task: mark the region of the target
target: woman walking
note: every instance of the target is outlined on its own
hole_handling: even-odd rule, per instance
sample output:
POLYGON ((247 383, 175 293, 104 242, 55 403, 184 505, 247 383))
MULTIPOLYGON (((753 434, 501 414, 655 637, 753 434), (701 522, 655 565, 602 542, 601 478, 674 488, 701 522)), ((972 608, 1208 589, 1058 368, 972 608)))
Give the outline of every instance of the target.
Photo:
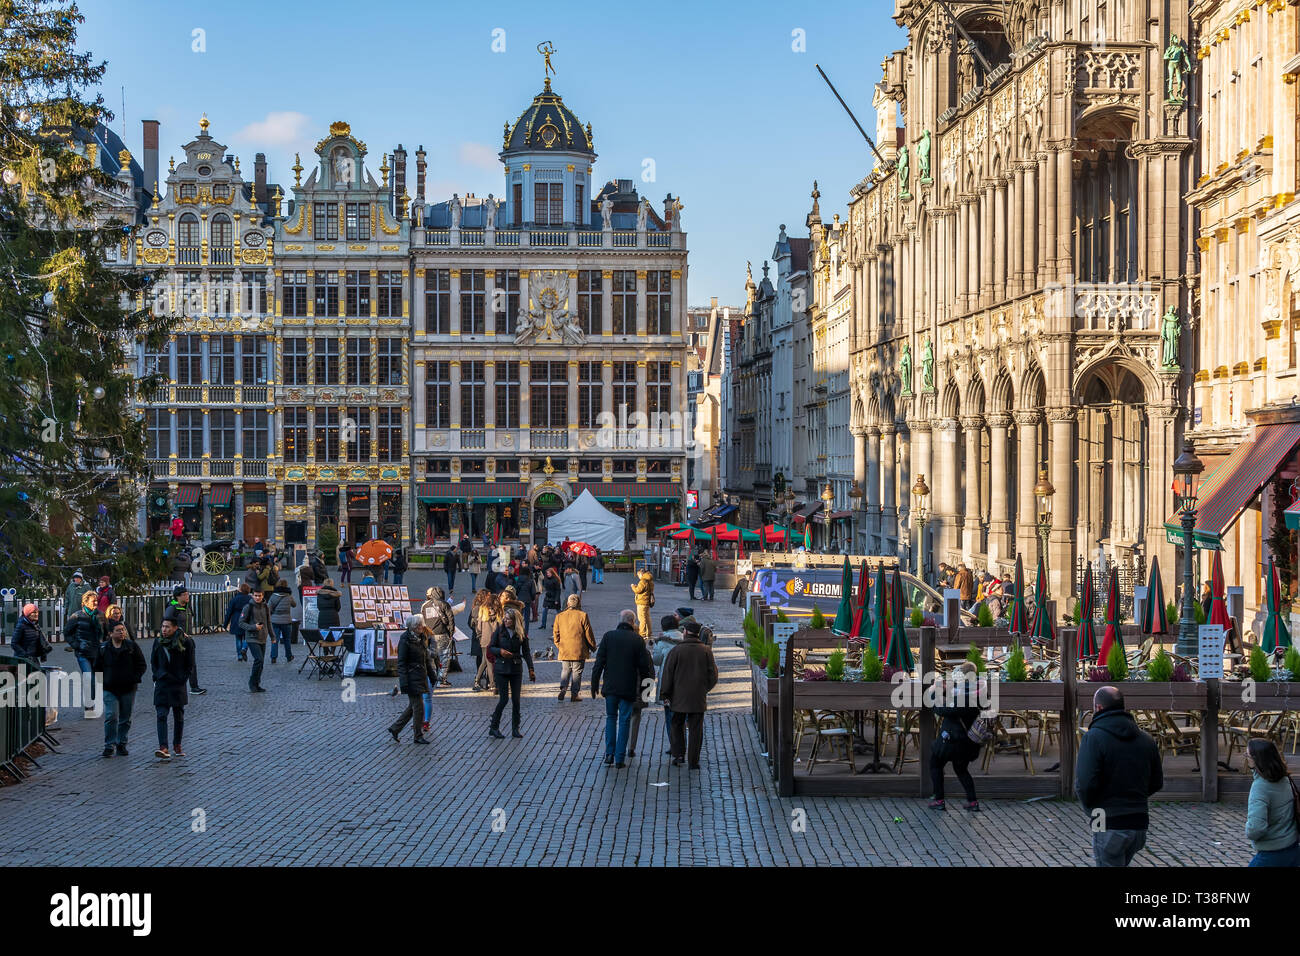
MULTIPOLYGON (((945 810, 944 787, 944 766, 950 763, 967 796, 966 810, 974 812, 980 811, 973 780, 967 767, 978 755, 980 746, 970 738, 969 731, 979 716, 980 708, 976 706, 934 708, 934 713, 942 719, 939 735, 932 752, 930 768, 934 796, 929 805, 930 809, 945 810)), ((974 698, 974 682, 977 672, 975 664, 968 661, 962 664, 959 671, 960 680, 968 682, 967 700, 974 698)))
POLYGON ((494 630, 488 649, 489 656, 493 661, 494 675, 498 693, 498 702, 491 718, 489 736, 498 739, 505 738, 500 731, 500 721, 508 699, 512 701, 512 737, 522 739, 520 728, 520 697, 523 669, 527 666, 530 682, 535 682, 536 678, 526 626, 517 603, 507 599, 502 610, 502 619, 494 630))
POLYGON ((1255 853, 1248 866, 1253 867, 1300 867, 1300 831, 1297 827, 1297 814, 1300 810, 1300 794, 1276 745, 1268 739, 1258 738, 1248 741, 1247 754, 1254 778, 1249 794, 1246 835, 1255 853))
POLYGON ((482 556, 478 550, 474 550, 469 554, 466 564, 466 569, 471 579, 471 593, 477 591, 477 577, 483 572, 483 560, 482 556))
POLYGON ((159 747, 154 754, 161 760, 170 760, 172 756, 183 757, 182 740, 184 725, 184 709, 188 701, 187 689, 191 667, 192 646, 172 620, 163 620, 160 636, 155 642, 151 654, 151 668, 154 685, 153 699, 156 711, 159 747), (168 749, 168 712, 173 715, 174 724, 173 749, 168 749))
POLYGON ((395 742, 400 742, 400 732, 408 722, 413 722, 414 744, 430 744, 425 735, 426 723, 421 719, 425 713, 424 696, 430 692, 436 675, 435 666, 426 637, 422 633, 423 621, 420 615, 412 614, 406 619, 406 629, 399 640, 397 662, 397 670, 400 691, 408 697, 408 705, 399 717, 387 730, 395 742))
POLYGON ((271 646, 271 663, 277 663, 279 647, 283 646, 287 662, 293 662, 291 642, 293 635, 293 609, 298 605, 291 592, 288 582, 282 579, 276 585, 268 605, 274 636, 271 646))
POLYGON ((485 589, 477 593, 471 611, 471 650, 476 662, 476 671, 471 690, 477 692, 486 689, 495 693, 496 687, 493 677, 493 669, 487 655, 486 651, 500 617, 500 605, 489 590, 485 589))
POLYGON ((552 610, 559 611, 561 605, 560 598, 563 587, 563 582, 559 574, 554 566, 548 566, 543 576, 542 582, 544 595, 539 629, 546 630, 548 612, 552 610))

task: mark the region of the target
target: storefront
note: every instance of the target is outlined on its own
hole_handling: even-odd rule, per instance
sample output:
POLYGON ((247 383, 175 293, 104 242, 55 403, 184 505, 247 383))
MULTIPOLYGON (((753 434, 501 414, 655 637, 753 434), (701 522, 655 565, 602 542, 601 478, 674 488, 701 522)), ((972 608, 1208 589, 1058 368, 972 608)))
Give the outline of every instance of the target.
POLYGON ((338 486, 333 485, 316 485, 316 529, 318 537, 324 525, 333 525, 340 528, 340 540, 352 540, 343 538, 347 527, 339 527, 340 507, 338 486))
POLYGON ((381 485, 378 494, 379 516, 379 535, 395 547, 400 547, 403 543, 401 534, 402 490, 398 485, 381 485))
POLYGON ((353 542, 367 540, 372 537, 372 532, 376 530, 371 528, 370 499, 370 490, 368 486, 360 485, 353 485, 347 487, 347 540, 353 542))
POLYGON ((203 516, 201 486, 197 484, 183 484, 178 487, 174 502, 176 512, 183 520, 187 537, 201 538, 203 530, 203 516))
POLYGON ((481 542, 485 534, 492 540, 499 536, 501 540, 519 541, 519 531, 527 513, 524 485, 518 482, 465 481, 461 482, 422 482, 417 486, 418 512, 423 522, 418 531, 420 540, 425 547, 456 539, 463 533, 481 542))
MULTIPOLYGON (((268 494, 265 484, 245 484, 243 496, 243 527, 241 537, 246 541, 252 541, 259 538, 265 541, 268 537, 269 518, 268 507, 268 494)), ((297 541, 288 538, 289 543, 305 543, 306 521, 301 521, 301 538, 297 541)), ((289 522, 286 522, 286 538, 289 531, 289 522)))
POLYGON ((210 489, 209 500, 209 506, 211 513, 211 539, 216 540, 234 540, 235 535, 234 518, 232 504, 233 485, 229 484, 213 484, 210 489))
POLYGON ((146 506, 146 531, 148 538, 169 533, 172 508, 167 486, 156 485, 149 488, 146 506))

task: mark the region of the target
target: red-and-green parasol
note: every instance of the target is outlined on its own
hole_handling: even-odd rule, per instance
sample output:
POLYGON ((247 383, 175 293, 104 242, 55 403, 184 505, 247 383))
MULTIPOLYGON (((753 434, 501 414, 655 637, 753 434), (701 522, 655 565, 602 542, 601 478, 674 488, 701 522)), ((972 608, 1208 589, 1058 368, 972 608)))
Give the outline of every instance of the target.
POLYGON ((1122 653, 1124 649, 1122 637, 1120 618, 1120 594, 1117 568, 1112 567, 1108 576, 1106 625, 1098 657, 1099 663, 1105 663, 1108 659, 1112 644, 1118 643, 1122 653))
POLYGON ((896 566, 892 579, 890 601, 892 626, 884 657, 886 665, 912 672, 915 664, 906 632, 907 618, 907 610, 900 571, 896 566))
POLYGON ((1166 636, 1171 633, 1166 614, 1166 604, 1159 570, 1157 557, 1152 555, 1147 597, 1141 624, 1143 635, 1166 636))
POLYGON ((1018 553, 1016 560, 1013 588, 1008 612, 1009 630, 1015 633, 1023 633, 1029 630, 1029 617, 1027 611, 1024 590, 1024 579, 1022 558, 1018 553))
POLYGON ((1226 606, 1224 574, 1222 568, 1221 551, 1213 551, 1211 578, 1211 594, 1210 607, 1207 612, 1207 624, 1220 625, 1224 628, 1225 641, 1230 642, 1230 636, 1234 630, 1231 618, 1226 606))
POLYGON ((875 581, 873 607, 873 619, 871 632, 872 642, 876 654, 884 661, 885 651, 889 640, 890 630, 886 617, 886 607, 887 601, 885 579, 885 572, 883 567, 877 569, 875 581))
POLYGON ((854 594, 854 601, 853 622, 850 634, 850 639, 857 639, 864 643, 869 637, 870 624, 867 609, 867 600, 870 589, 870 579, 867 562, 863 559, 860 569, 857 587, 854 594))
POLYGON ((1035 592, 1035 607, 1030 626, 1031 637, 1039 642, 1048 643, 1054 641, 1054 633, 1048 612, 1046 594, 1046 581, 1043 561, 1041 556, 1038 561, 1035 592))
POLYGON ((1081 620, 1078 625, 1078 643, 1080 659, 1095 658, 1098 652, 1098 645, 1094 619, 1094 592, 1091 565, 1085 571, 1081 604, 1081 620))
POLYGON ((853 625, 853 611, 852 572, 848 557, 846 554, 842 569, 841 596, 838 609, 832 627, 833 632, 839 635, 850 635, 853 625))
POLYGON ((1273 653, 1280 647, 1290 647, 1292 642, 1286 622, 1281 612, 1282 596, 1280 578, 1271 555, 1270 555, 1267 585, 1267 611, 1261 647, 1267 653, 1273 653))

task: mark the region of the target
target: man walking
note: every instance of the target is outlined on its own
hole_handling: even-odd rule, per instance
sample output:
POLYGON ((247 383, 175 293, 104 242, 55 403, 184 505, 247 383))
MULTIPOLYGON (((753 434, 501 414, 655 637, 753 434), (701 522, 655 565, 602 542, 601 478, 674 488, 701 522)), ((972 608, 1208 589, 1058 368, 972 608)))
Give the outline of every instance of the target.
POLYGON ((699 623, 689 619, 681 624, 682 641, 666 655, 659 687, 660 696, 671 709, 670 740, 674 766, 680 766, 688 756, 689 769, 698 770, 707 693, 719 682, 718 670, 711 649, 701 641, 699 623), (689 751, 686 737, 689 732, 689 751))
POLYGON ((253 591, 251 602, 246 606, 241 616, 240 625, 244 633, 248 649, 254 659, 249 681, 249 693, 266 692, 260 683, 266 649, 267 637, 272 628, 269 609, 260 591, 253 591))
POLYGON ((111 757, 115 752, 122 757, 128 755, 127 745, 136 691, 147 669, 143 653, 137 644, 128 637, 125 623, 120 620, 111 627, 108 640, 100 650, 100 662, 103 678, 105 716, 103 757, 111 757))
POLYGON ((447 581, 447 585, 446 592, 448 596, 454 595, 454 585, 457 572, 460 566, 460 556, 458 550, 454 547, 450 547, 444 555, 443 563, 447 581))
POLYGON ((29 602, 22 607, 22 615, 17 622, 12 638, 11 647, 14 655, 42 664, 50 652, 51 646, 39 624, 39 610, 37 604, 29 602))
POLYGON ((710 554, 704 552, 699 559, 699 573, 702 599, 709 601, 714 601, 714 588, 717 567, 716 562, 710 554))
POLYGON ((689 595, 692 600, 696 599, 696 590, 700 575, 700 570, 699 555, 698 551, 692 551, 689 555, 685 567, 685 582, 688 587, 689 595))
POLYGON ((604 579, 605 559, 603 554, 598 548, 591 562, 592 583, 603 583, 604 579))
POLYGON ((953 586, 959 591, 961 605, 969 610, 975 602, 976 589, 973 575, 964 563, 959 563, 958 569, 953 586))
POLYGON ((191 669, 192 647, 172 620, 163 619, 160 637, 155 641, 152 653, 151 667, 154 684, 154 702, 156 710, 159 746, 154 754, 161 760, 170 760, 173 755, 180 757, 185 755, 181 747, 184 725, 184 709, 188 701, 186 685, 191 669), (168 711, 172 712, 174 725, 173 748, 170 752, 167 745, 168 711))
POLYGON ((1125 708, 1121 691, 1113 686, 1104 686, 1094 694, 1094 716, 1082 740, 1077 760, 1075 792, 1082 806, 1090 814, 1094 857, 1098 867, 1126 867, 1145 844, 1149 822, 1147 799, 1163 787, 1163 774, 1159 749, 1151 737, 1141 730, 1125 708))
POLYGON ((567 690, 571 690, 571 700, 577 702, 580 698, 581 679, 588 653, 596 651, 594 632, 587 614, 581 608, 580 596, 571 594, 567 600, 566 609, 555 616, 553 624, 553 639, 562 666, 558 699, 563 701, 567 690))
POLYGON ((197 647, 189 632, 189 609, 190 593, 184 585, 177 585, 173 590, 173 595, 164 613, 164 620, 172 620, 183 639, 189 646, 188 662, 190 666, 189 681, 190 691, 196 695, 206 694, 206 690, 199 685, 197 674, 197 647))
POLYGON ((648 648, 636 630, 637 617, 632 610, 622 610, 617 627, 603 635, 595 656, 591 684, 591 693, 594 699, 598 691, 605 697, 606 717, 604 763, 624 769, 631 719, 635 701, 643 693, 642 682, 651 678, 654 672, 648 648))
POLYGON ((237 660, 242 661, 247 661, 247 644, 241 623, 244 608, 252 601, 252 590, 246 580, 241 582, 237 591, 230 599, 223 622, 224 628, 235 637, 237 660))

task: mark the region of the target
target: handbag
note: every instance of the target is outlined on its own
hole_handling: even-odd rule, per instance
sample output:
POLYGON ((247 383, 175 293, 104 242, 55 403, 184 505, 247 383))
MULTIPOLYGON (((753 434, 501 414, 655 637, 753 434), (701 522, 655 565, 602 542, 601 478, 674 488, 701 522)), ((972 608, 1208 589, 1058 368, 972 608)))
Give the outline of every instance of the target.
POLYGON ((991 719, 985 718, 977 718, 971 724, 967 731, 967 737, 974 743, 981 746, 988 742, 993 736, 992 724, 991 719))

